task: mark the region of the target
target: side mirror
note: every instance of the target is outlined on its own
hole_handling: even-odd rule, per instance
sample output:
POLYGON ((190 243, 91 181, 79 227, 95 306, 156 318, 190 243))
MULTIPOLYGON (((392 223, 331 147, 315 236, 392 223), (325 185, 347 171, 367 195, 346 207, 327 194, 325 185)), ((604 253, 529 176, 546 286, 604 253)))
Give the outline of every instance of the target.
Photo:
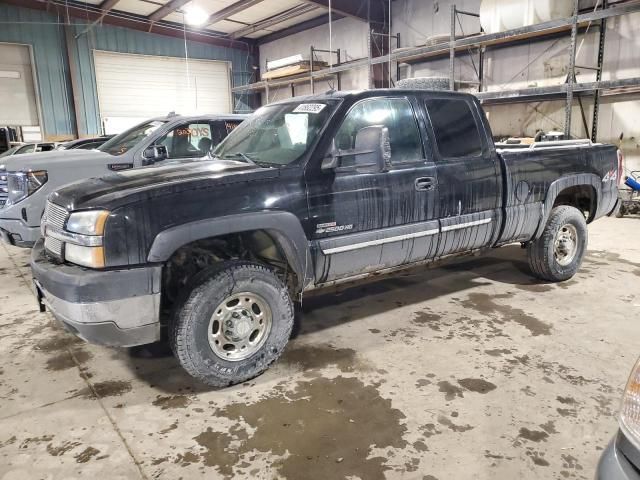
POLYGON ((387 171, 390 165, 391 153, 388 128, 383 126, 368 126, 361 129, 357 132, 355 142, 355 148, 352 150, 341 151, 334 146, 330 154, 322 160, 321 170, 331 170, 340 167, 342 157, 354 157, 354 162, 352 166, 359 172, 366 173, 375 173, 387 171))
POLYGON ((355 142, 355 162, 357 170, 364 173, 375 173, 387 171, 389 169, 391 154, 389 135, 388 128, 383 126, 369 126, 361 129, 357 132, 355 142))
POLYGON ((146 165, 151 165, 158 162, 168 159, 168 152, 166 146, 160 145, 154 145, 146 148, 143 153, 143 156, 145 160, 143 163, 146 165))
POLYGON ((331 150, 327 156, 322 160, 321 166, 321 170, 325 171, 326 170, 334 170, 340 166, 341 156, 337 148, 335 142, 335 138, 332 142, 332 146, 331 150))

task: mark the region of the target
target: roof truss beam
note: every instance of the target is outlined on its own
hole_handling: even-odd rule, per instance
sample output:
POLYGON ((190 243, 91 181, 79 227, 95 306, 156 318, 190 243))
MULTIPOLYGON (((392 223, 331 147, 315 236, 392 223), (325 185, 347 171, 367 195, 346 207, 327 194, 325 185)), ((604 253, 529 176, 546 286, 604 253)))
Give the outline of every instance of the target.
POLYGON ((247 26, 231 33, 231 38, 240 38, 258 31, 267 29, 275 25, 310 12, 316 10, 317 7, 313 5, 302 4, 268 18, 247 26))
POLYGON ((152 13, 147 17, 150 22, 156 22, 164 18, 179 9, 186 4, 192 0, 172 0, 152 13))
POLYGON ((203 26, 208 26, 216 23, 242 12, 242 11, 262 2, 264 0, 240 0, 216 12, 212 13, 208 19, 203 26))
POLYGON ((120 0, 104 0, 99 6, 99 7, 102 11, 99 20, 100 21, 118 4, 120 0))
MULTIPOLYGON (((362 1, 344 0, 331 0, 331 8, 332 12, 364 22, 383 23, 385 19, 385 0, 366 0, 362 1)), ((329 7, 330 0, 300 0, 302 2, 326 9, 330 8, 329 7)))
MULTIPOLYGON (((327 24, 330 20, 326 13, 312 19, 301 22, 297 24, 261 37, 256 40, 259 45, 267 43, 293 35, 312 28, 327 24)), ((346 17, 339 14, 334 14, 332 17, 332 21, 336 21, 346 17)))

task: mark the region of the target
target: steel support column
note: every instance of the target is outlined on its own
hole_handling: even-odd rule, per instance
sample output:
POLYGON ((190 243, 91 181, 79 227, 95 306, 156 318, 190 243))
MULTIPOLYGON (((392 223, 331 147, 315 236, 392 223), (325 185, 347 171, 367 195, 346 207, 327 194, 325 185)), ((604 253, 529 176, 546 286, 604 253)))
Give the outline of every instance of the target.
MULTIPOLYGON (((600 19, 600 25, 598 51, 597 66, 596 81, 599 82, 602 80, 602 74, 604 63, 604 56, 607 22, 607 18, 600 19)), ((592 142, 597 142, 600 101, 601 91, 596 90, 594 94, 594 100, 592 124, 591 137, 592 142)), ((603 0, 602 8, 604 9, 608 8, 608 0, 603 0)))
POLYGON ((451 9, 451 20, 450 31, 449 54, 449 87, 451 91, 455 91, 455 50, 456 28, 456 6, 452 4, 451 9))
POLYGON ((565 115, 564 134, 566 139, 570 139, 571 133, 572 110, 573 100, 573 88, 575 81, 575 67, 576 47, 578 24, 579 0, 574 0, 574 7, 571 28, 571 33, 569 51, 569 62, 566 97, 565 115))

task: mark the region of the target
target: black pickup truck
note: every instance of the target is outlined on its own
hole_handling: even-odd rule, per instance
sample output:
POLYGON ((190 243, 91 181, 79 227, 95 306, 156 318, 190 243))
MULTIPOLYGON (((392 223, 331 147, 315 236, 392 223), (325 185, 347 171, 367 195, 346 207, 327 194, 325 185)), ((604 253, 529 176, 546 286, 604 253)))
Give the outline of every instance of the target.
POLYGON ((612 212, 618 202, 619 155, 615 146, 576 141, 532 145, 527 148, 496 148, 485 114, 475 96, 456 93, 390 89, 355 92, 335 92, 291 99, 260 108, 215 150, 211 161, 127 171, 67 186, 50 195, 42 223, 42 238, 32 251, 32 266, 38 299, 71 331, 90 342, 113 346, 132 346, 158 341, 166 334, 179 361, 191 375, 211 385, 223 386, 241 382, 261 373, 280 356, 289 339, 294 319, 294 304, 308 290, 518 242, 526 247, 532 274, 545 281, 563 281, 576 274, 587 247, 587 223, 612 212))

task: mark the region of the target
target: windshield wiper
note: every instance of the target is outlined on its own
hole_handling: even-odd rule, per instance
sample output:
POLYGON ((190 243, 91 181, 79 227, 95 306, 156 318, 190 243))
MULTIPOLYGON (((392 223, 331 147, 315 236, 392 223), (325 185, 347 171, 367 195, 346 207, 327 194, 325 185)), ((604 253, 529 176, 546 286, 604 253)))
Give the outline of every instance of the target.
POLYGON ((235 152, 237 153, 232 153, 226 154, 223 156, 218 158, 227 159, 242 159, 247 163, 258 166, 258 164, 246 154, 241 152, 235 152))

